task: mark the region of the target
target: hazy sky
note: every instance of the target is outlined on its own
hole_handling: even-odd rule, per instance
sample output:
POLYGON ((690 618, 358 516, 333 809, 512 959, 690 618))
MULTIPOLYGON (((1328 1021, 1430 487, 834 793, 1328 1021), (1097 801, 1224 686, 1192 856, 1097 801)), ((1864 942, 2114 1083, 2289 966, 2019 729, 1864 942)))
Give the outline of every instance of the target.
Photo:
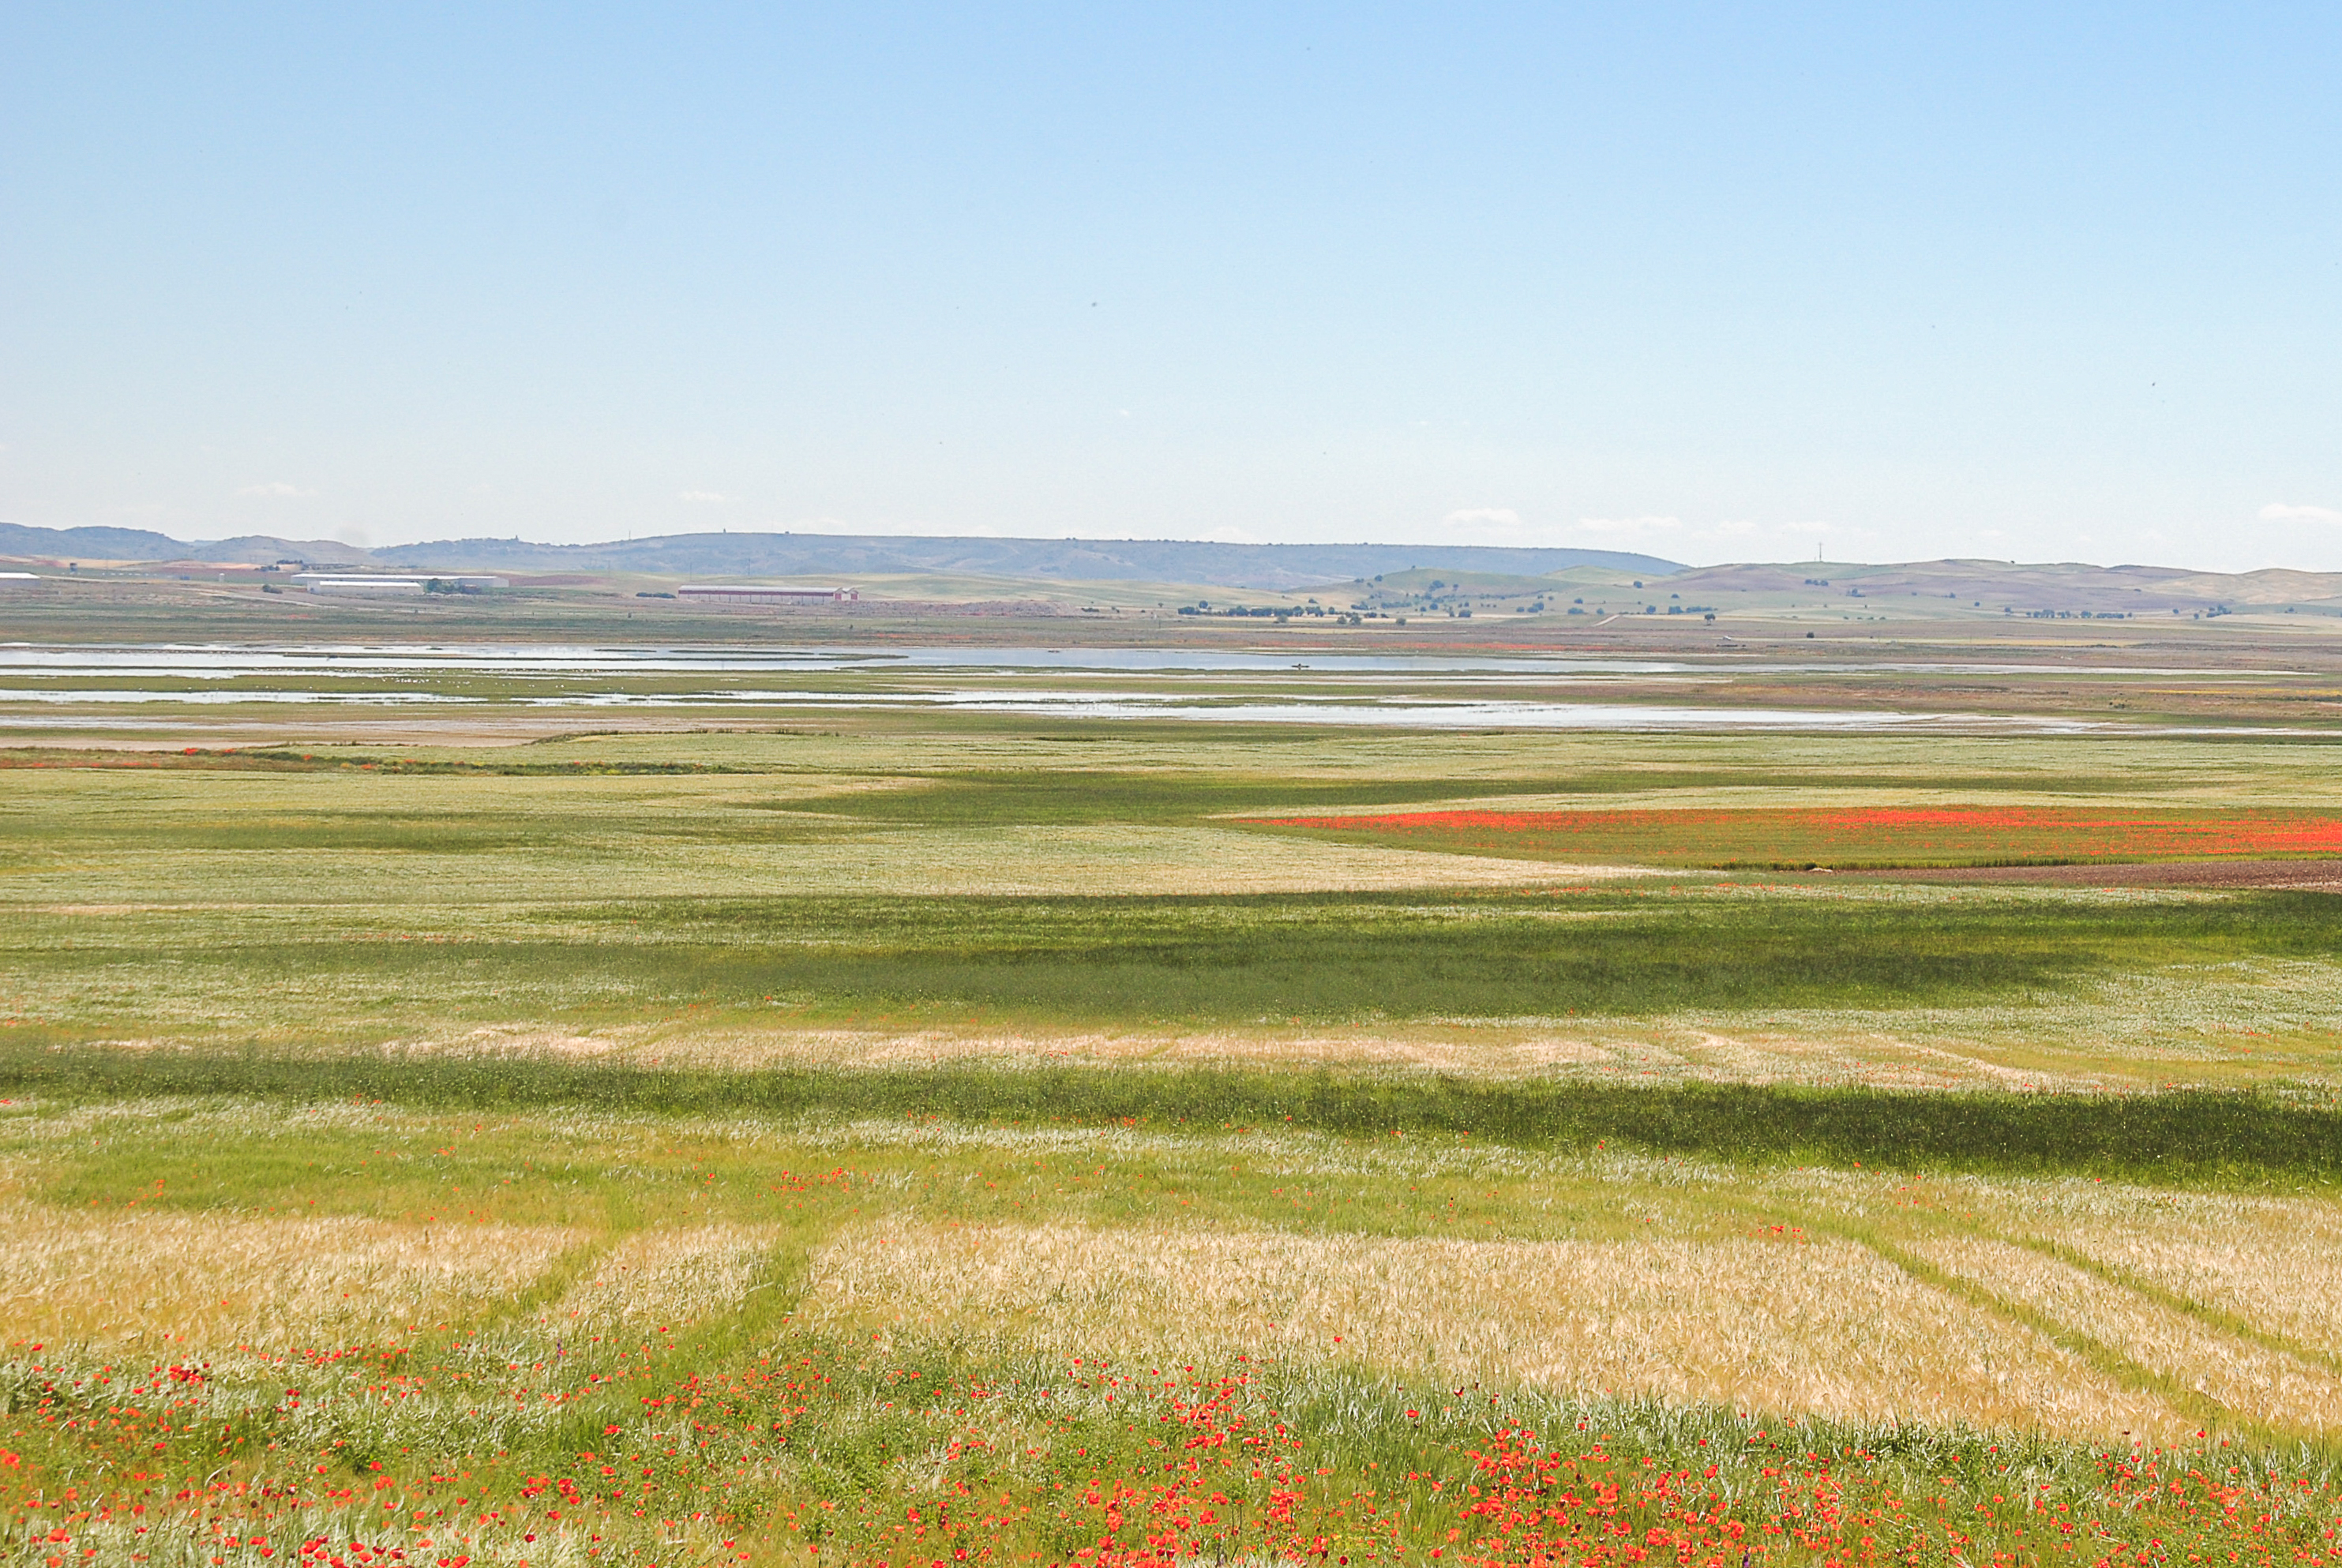
POLYGON ((1696 560, 1982 555, 2342 567, 2342 6, 2221 5, 1156 6, 53 5, 0 6, 0 521, 394 541, 472 534, 578 540, 709 528, 1601 544, 1696 560))

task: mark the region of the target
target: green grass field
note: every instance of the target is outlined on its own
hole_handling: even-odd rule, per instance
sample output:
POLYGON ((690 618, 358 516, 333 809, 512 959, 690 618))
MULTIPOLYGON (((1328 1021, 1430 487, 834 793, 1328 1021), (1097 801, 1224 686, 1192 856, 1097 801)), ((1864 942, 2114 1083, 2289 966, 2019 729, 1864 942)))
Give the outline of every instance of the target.
MULTIPOLYGON (((337 907, 293 921, 282 910, 150 908, 28 912, 4 937, 15 1027, 71 1034, 151 1033, 244 1046, 327 1034, 380 1044, 417 1030, 534 1020, 575 1029, 656 1022, 687 1008, 740 1023, 829 1024, 868 1017, 906 1025, 993 1021, 1035 1028, 1653 1017, 1692 1012, 2054 1006, 2114 978, 2227 966, 2330 964, 2342 950, 2342 896, 2284 892, 2167 901, 1891 895, 1875 891, 1805 896, 1667 884, 1489 893, 1038 898, 646 898, 517 908, 337 907)), ((395 830, 369 836, 368 852, 401 842, 395 830)))
POLYGON ((477 744, 466 714, 393 733, 123 750, 93 733, 0 754, 0 1563, 1173 1563, 2320 1561, 2342 1505, 2342 897, 2304 885, 2097 885, 1762 873, 1289 829, 1246 819, 1424 811, 1701 813, 1971 807, 2128 815, 2342 812, 2326 744, 2298 737, 1475 734, 1038 719, 878 707, 739 724, 477 744))

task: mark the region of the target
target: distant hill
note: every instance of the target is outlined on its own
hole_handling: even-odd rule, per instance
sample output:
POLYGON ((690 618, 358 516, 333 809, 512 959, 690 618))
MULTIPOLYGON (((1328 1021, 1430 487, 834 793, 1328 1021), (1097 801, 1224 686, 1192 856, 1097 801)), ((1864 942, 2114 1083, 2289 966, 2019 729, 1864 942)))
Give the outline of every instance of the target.
POLYGON ((1421 567, 1534 575, 1581 565, 1605 566, 1658 577, 1683 569, 1679 564, 1645 554, 1574 549, 1423 544, 1241 544, 1191 541, 982 538, 726 533, 689 534, 586 545, 547 545, 492 539, 437 542, 374 551, 375 561, 414 569, 773 575, 946 573, 1069 582, 1167 582, 1263 589, 1301 588, 1421 567))
POLYGON ((1068 582, 1165 582, 1266 589, 1298 588, 1417 568, 1535 575, 1575 566, 1600 566, 1656 577, 1682 569, 1679 564, 1644 554, 1591 550, 1423 544, 1247 544, 1155 540, 1055 540, 755 533, 695 534, 583 545, 541 544, 513 538, 444 541, 367 550, 328 541, 296 542, 260 535, 215 542, 183 542, 144 530, 91 527, 58 530, 0 524, 0 555, 64 560, 266 562, 291 555, 318 564, 368 564, 395 569, 749 576, 942 573, 1068 582))
POLYGON ((2274 569, 2229 574, 2158 566, 1964 560, 1877 564, 1808 562, 1690 567, 1638 553, 1447 544, 1236 544, 1198 541, 984 538, 763 533, 693 534, 581 545, 538 544, 515 538, 452 540, 368 550, 331 541, 293 541, 265 535, 190 543, 145 530, 104 527, 54 529, 0 524, 0 557, 48 561, 261 563, 293 557, 323 566, 507 573, 542 578, 620 574, 716 579, 916 576, 988 579, 1010 590, 1016 582, 1166 584, 1289 592, 1385 576, 1384 598, 1441 593, 1590 595, 1634 579, 1666 579, 1667 594, 1645 600, 1742 609, 1841 601, 1938 614, 1954 607, 1989 614, 2182 614, 2293 604, 2342 608, 2342 574, 2274 569))
POLYGON ((1687 569, 1669 577, 1669 588, 1689 599, 1741 594, 1800 594, 1817 586, 1835 595, 1860 596, 1878 601, 1947 599, 1989 610, 2060 610, 2104 614, 2200 610, 2212 607, 2323 604, 2342 600, 2342 574, 2273 569, 2232 574, 2142 565, 2105 567, 2077 563, 2027 564, 1969 558, 1887 564, 1735 564, 1687 569))
POLYGON ((273 536, 251 535, 219 541, 184 542, 152 531, 99 526, 53 529, 0 523, 0 556, 25 559, 66 561, 269 563, 285 557, 322 564, 362 564, 370 559, 368 551, 331 541, 295 542, 273 536))

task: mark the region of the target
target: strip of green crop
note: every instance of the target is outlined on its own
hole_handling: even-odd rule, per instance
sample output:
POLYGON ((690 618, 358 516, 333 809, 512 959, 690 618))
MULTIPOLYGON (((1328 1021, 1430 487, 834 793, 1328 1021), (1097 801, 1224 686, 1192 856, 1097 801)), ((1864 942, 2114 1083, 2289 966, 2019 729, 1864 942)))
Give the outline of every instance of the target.
MULTIPOLYGON (((527 997, 527 1015, 586 1022, 656 1015, 685 1004, 790 1011, 795 1018, 910 1011, 945 1021, 978 1012, 1073 1022, 1226 1023, 1655 1015, 1697 1009, 2000 1004, 2067 994, 2087 978, 2249 958, 2329 960, 2342 951, 2342 896, 2284 892, 2173 901, 1738 894, 1690 888, 1660 893, 1316 894, 1244 897, 661 899, 508 909, 426 905, 290 922, 211 909, 23 914, 0 939, 0 966, 15 985, 20 1019, 65 1030, 218 1016, 227 997, 255 1040, 282 1029, 323 1027, 322 997, 347 1022, 386 1010, 407 1020, 510 1019, 514 997, 527 997), (137 988, 118 986, 127 965, 143 972, 137 988)), ((431 833, 427 821, 366 818, 347 829, 370 847, 391 848, 431 833)), ((522 842, 526 825, 479 821, 477 848, 522 842)))
POLYGON ((2029 1174, 2084 1174, 2157 1182, 2251 1186, 2342 1180, 2342 1113, 2268 1095, 2199 1093, 2091 1097, 1990 1094, 1948 1094, 1710 1084, 1646 1089, 1560 1081, 1502 1086, 1441 1078, 1212 1071, 946 1067, 898 1072, 771 1071, 739 1073, 542 1061, 37 1050, 0 1048, 0 1091, 46 1102, 224 1095, 308 1103, 346 1101, 473 1110, 571 1106, 610 1113, 845 1118, 887 1116, 1056 1125, 1293 1126, 1351 1135, 1437 1133, 1526 1147, 1588 1147, 1612 1141, 1666 1154, 1775 1164, 1807 1163, 2029 1174))

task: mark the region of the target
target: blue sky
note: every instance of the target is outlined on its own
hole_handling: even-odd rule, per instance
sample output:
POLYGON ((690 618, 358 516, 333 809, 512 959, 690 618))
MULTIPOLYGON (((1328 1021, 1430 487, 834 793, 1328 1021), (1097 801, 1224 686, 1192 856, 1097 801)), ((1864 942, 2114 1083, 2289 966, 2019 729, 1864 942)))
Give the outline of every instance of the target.
POLYGON ((710 528, 1596 544, 1695 560, 1982 556, 2342 568, 2342 15, 2335 5, 1444 6, 113 6, 17 3, 0 11, 0 521, 396 541, 475 534, 579 540, 710 528))

